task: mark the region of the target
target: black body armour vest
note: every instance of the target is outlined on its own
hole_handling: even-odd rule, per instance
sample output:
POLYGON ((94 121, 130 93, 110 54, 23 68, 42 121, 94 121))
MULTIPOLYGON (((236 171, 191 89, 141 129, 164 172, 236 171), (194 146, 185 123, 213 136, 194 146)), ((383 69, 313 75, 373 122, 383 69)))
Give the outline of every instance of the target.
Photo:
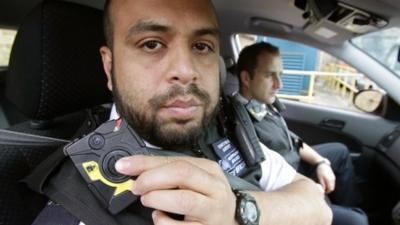
POLYGON ((270 107, 269 106, 267 115, 263 119, 259 121, 253 119, 253 124, 260 142, 272 150, 277 152, 284 157, 287 162, 294 168, 297 170, 300 162, 300 157, 298 151, 298 146, 294 143, 292 139, 292 135, 289 131, 287 126, 282 116, 277 112, 270 107))
MULTIPOLYGON (((86 183, 72 162, 70 158, 64 155, 62 149, 59 149, 40 165, 36 169, 25 181, 31 189, 45 195, 52 201, 60 205, 79 220, 88 225, 149 225, 153 224, 151 216, 153 209, 147 208, 141 205, 140 201, 137 201, 116 215, 111 215, 106 208, 101 205, 93 194, 89 189, 86 183)), ((208 125, 206 135, 199 140, 198 149, 177 152, 160 150, 160 155, 186 155, 196 157, 205 157, 211 160, 219 161, 219 158, 213 149, 212 145, 219 140, 224 138, 218 131, 217 121, 215 121, 208 125)), ((233 189, 250 190, 260 190, 259 183, 262 173, 260 164, 252 167, 248 167, 240 174, 240 178, 226 173, 229 181, 233 189)), ((69 224, 68 222, 58 221, 60 225, 65 225, 69 224)), ((229 137, 230 140, 235 137, 229 137)))

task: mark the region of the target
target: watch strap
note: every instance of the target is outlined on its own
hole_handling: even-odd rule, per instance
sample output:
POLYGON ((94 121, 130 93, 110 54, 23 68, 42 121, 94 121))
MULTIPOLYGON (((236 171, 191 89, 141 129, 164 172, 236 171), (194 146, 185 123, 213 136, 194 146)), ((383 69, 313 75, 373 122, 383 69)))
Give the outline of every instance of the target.
POLYGON ((331 164, 329 160, 325 158, 323 158, 323 159, 317 162, 314 166, 315 170, 316 169, 321 165, 324 164, 330 166, 331 166, 331 164))

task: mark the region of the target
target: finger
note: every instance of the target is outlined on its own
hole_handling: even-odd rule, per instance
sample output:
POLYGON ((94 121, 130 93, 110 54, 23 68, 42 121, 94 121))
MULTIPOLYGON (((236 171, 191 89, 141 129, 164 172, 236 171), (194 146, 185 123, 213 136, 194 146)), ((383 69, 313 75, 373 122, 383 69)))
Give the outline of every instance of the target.
POLYGON ((325 180, 324 181, 323 177, 318 177, 319 184, 322 186, 324 193, 326 193, 327 187, 325 180))
POLYGON ((219 176, 224 174, 221 169, 217 163, 213 161, 207 159, 191 157, 175 156, 174 157, 170 156, 154 156, 136 155, 134 156, 125 157, 117 161, 116 166, 115 165, 117 171, 123 174, 129 175, 133 176, 138 175, 144 171, 158 167, 163 166, 161 165, 169 164, 173 163, 177 161, 185 161, 193 164, 211 173, 219 176))
POLYGON ((132 191, 136 194, 139 195, 156 190, 173 189, 177 188, 182 189, 189 189, 203 194, 209 196, 215 196, 224 190, 230 190, 229 184, 225 178, 218 177, 186 161, 176 161, 176 162, 148 170, 139 175, 136 181, 135 189, 132 191))
POLYGON ((323 179, 323 185, 325 193, 325 194, 329 193, 329 181, 325 179, 323 179))
POLYGON ((321 172, 319 178, 324 184, 325 188, 325 193, 327 193, 327 194, 333 191, 335 187, 335 176, 333 172, 330 167, 324 167, 323 170, 319 171, 321 172))
POLYGON ((326 193, 330 193, 330 192, 334 191, 335 187, 335 180, 333 179, 331 179, 327 181, 327 189, 326 193))
POLYGON ((333 191, 335 187, 335 179, 330 178, 325 176, 323 176, 320 178, 320 182, 321 184, 324 188, 325 193, 327 194, 333 191))
POLYGON ((163 212, 159 211, 160 210, 155 210, 154 212, 153 210, 152 216, 154 225, 201 225, 200 223, 196 222, 181 221, 175 220, 171 218, 163 212))
POLYGON ((195 192, 188 190, 161 190, 157 191, 154 191, 141 196, 141 201, 144 206, 167 212, 172 213, 183 215, 186 217, 195 218, 199 221, 203 221, 206 219, 205 216, 210 216, 209 214, 210 208, 214 202, 210 199, 205 196, 195 192))

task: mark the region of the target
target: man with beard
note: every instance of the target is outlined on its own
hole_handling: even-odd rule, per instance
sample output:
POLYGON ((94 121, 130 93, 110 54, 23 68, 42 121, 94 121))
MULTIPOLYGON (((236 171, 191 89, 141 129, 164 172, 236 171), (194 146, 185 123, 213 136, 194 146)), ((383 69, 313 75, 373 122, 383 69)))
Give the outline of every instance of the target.
MULTIPOLYGON (((210 0, 145 0, 114 0, 106 2, 105 11, 105 28, 107 45, 100 50, 108 80, 108 88, 113 92, 119 115, 141 136, 148 146, 173 150, 188 155, 188 157, 172 157, 136 155, 120 159, 115 166, 119 173, 136 177, 135 187, 131 191, 141 199, 124 212, 115 216, 108 215, 105 210, 96 223, 85 219, 95 202, 88 206, 76 200, 75 208, 81 205, 86 206, 70 214, 64 208, 74 208, 64 205, 58 205, 45 208, 36 220, 35 225, 45 221, 51 224, 67 224, 59 214, 66 215, 72 221, 75 217, 87 224, 111 224, 100 218, 117 218, 115 224, 202 224, 206 225, 267 224, 331 224, 331 213, 323 199, 323 194, 315 183, 297 173, 277 154, 262 146, 267 159, 260 164, 242 173, 242 178, 251 182, 249 175, 251 170, 260 174, 255 183, 262 191, 233 192, 216 156, 212 151, 211 145, 222 138, 217 132, 215 115, 218 109, 219 91, 219 32, 216 13, 210 0), (253 203, 248 215, 241 214, 239 210, 247 210, 249 205, 243 199, 250 199, 253 203), (193 157, 199 154, 205 158, 193 157), (240 206, 244 201, 246 206, 240 206)), ((67 161, 51 180, 67 177, 73 182, 76 176, 67 161)), ((65 198, 73 191, 67 189, 48 187, 50 197, 63 194, 65 198)), ((87 193, 85 185, 78 182, 76 188, 87 193)))

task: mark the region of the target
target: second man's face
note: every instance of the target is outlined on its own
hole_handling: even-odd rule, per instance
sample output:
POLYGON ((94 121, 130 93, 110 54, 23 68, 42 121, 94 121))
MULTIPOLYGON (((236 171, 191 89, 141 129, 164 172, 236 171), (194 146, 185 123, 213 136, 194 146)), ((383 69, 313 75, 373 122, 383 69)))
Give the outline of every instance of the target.
POLYGON ((283 70, 282 63, 280 56, 274 56, 268 53, 263 53, 258 56, 257 68, 253 71, 254 75, 249 84, 249 89, 253 98, 259 101, 267 104, 271 104, 275 101, 277 93, 282 86, 282 82, 280 76, 283 70))
POLYGON ((202 131, 204 124, 210 120, 218 102, 219 90, 219 45, 217 20, 210 2, 202 0, 147 0, 143 1, 135 0, 117 0, 112 8, 114 31, 114 43, 112 51, 112 69, 109 76, 112 81, 112 87, 118 110, 137 130, 139 134, 152 143, 164 147, 184 147, 192 143, 202 131))

